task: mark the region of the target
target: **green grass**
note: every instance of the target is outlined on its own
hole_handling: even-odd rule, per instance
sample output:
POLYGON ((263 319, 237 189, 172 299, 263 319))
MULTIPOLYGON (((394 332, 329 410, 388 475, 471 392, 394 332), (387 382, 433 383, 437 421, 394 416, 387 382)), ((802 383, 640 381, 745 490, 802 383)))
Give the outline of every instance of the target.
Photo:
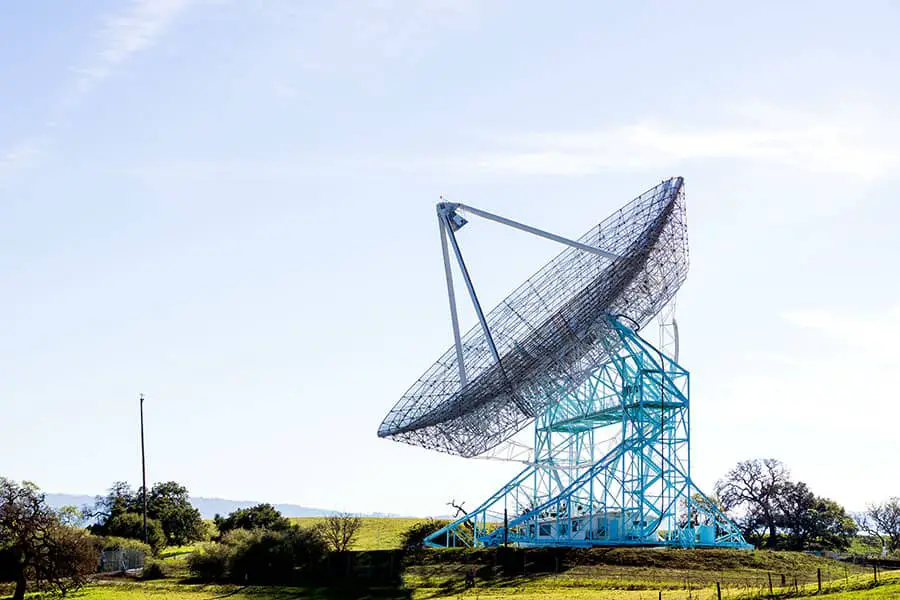
POLYGON ((158 558, 162 560, 173 560, 184 559, 195 551, 198 545, 177 546, 167 547, 160 552, 158 558))
MULTIPOLYGON (((352 547, 353 550, 378 550, 399 548, 401 535, 411 526, 425 520, 420 518, 363 517, 360 532, 352 547)), ((291 520, 303 527, 310 527, 325 520, 319 517, 292 518, 291 520)))
MULTIPOLYGON (((144 582, 122 578, 104 579, 69 597, 84 600, 207 600, 228 598, 234 600, 339 600, 363 598, 394 600, 455 600, 467 597, 476 600, 614 600, 656 600, 661 589, 666 600, 713 600, 717 581, 722 587, 722 598, 733 600, 768 596, 768 580, 771 573, 776 598, 816 596, 816 571, 821 568, 825 593, 817 597, 833 600, 875 600, 900 599, 900 572, 880 574, 880 585, 872 588, 872 570, 795 552, 619 548, 575 550, 561 554, 558 572, 553 567, 556 554, 541 555, 542 550, 529 550, 525 556, 515 554, 504 575, 495 565, 498 556, 495 550, 460 549, 422 552, 406 557, 402 588, 355 591, 337 589, 187 584, 179 581, 188 576, 186 561, 194 546, 167 548, 158 558, 164 565, 168 579, 144 582), (464 590, 465 572, 473 567, 479 571, 476 590, 464 590), (549 557, 549 572, 535 573, 542 560, 546 570, 549 557), (523 572, 518 571, 519 560, 523 560, 523 572), (782 573, 788 586, 780 586, 782 573), (792 590, 795 576, 798 590, 792 590)), ((402 532, 422 519, 365 518, 354 550, 397 549, 402 532)), ((303 527, 314 526, 321 518, 292 519, 303 527)), ((0 598, 12 591, 0 585, 0 598)))
POLYGON ((128 600, 132 599, 145 600, 207 600, 227 598, 231 600, 292 600, 296 599, 331 600, 360 597, 354 594, 346 595, 322 588, 304 588, 268 586, 204 585, 183 584, 167 582, 146 582, 144 583, 108 583, 93 585, 66 597, 81 600, 128 600))
MULTIPOLYGON (((196 585, 176 583, 170 581, 137 583, 124 581, 111 581, 95 584, 68 597, 83 600, 208 600, 229 598, 233 600, 347 600, 361 598, 429 600, 451 600, 466 597, 476 600, 615 600, 657 600, 660 588, 666 600, 713 600, 716 596, 715 585, 693 586, 690 591, 684 588, 606 587, 599 581, 576 582, 562 578, 551 577, 517 578, 498 583, 480 582, 474 590, 464 591, 462 584, 432 588, 419 587, 408 591, 390 589, 357 591, 316 588, 271 587, 224 585, 196 585)), ((879 586, 872 586, 870 575, 855 575, 846 580, 829 584, 821 595, 816 594, 816 584, 801 586, 799 594, 791 593, 785 594, 776 588, 776 598, 813 597, 831 600, 884 600, 900 597, 900 572, 881 574, 879 586)), ((722 587, 722 597, 728 599, 767 597, 767 591, 756 588, 722 587)))

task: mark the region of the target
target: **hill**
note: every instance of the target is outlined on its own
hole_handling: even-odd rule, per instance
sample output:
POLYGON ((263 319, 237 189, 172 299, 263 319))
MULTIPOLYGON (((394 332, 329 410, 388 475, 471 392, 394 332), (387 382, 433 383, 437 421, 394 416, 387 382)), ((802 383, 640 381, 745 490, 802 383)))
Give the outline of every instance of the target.
MULTIPOLYGON (((387 517, 363 517, 361 528, 351 550, 383 550, 399 548, 401 536, 408 528, 417 523, 426 520, 419 518, 387 517)), ((303 527, 313 526, 322 521, 322 517, 306 517, 291 519, 296 523, 303 527)))
MULTIPOLYGON (((250 507, 261 503, 260 501, 248 500, 233 500, 217 498, 191 497, 190 501, 201 513, 203 519, 212 519, 215 514, 225 515, 238 509, 250 507)), ((273 504, 284 516, 293 518, 298 517, 321 517, 337 512, 330 509, 317 508, 285 503, 273 504)), ((65 506, 75 506, 79 507, 92 504, 95 500, 94 496, 69 494, 47 493, 46 498, 48 505, 54 508, 59 508, 65 506)), ((387 516, 374 514, 373 516, 387 516)))

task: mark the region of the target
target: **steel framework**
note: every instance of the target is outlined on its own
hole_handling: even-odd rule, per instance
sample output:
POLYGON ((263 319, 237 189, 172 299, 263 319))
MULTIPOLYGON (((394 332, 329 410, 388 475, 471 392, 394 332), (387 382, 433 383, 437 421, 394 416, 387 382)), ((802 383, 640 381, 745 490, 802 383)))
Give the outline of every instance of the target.
POLYGON ((748 547, 740 532, 691 482, 690 472, 689 373, 669 357, 648 343, 620 319, 608 314, 606 344, 612 358, 596 368, 580 387, 538 417, 534 426, 534 461, 473 511, 425 539, 430 547, 517 545, 522 546, 555 546, 651 545, 689 547, 748 547))
POLYGON ((402 397, 380 425, 377 435, 470 458, 496 451, 527 425, 534 423, 534 443, 529 466, 476 509, 425 540, 431 546, 518 544, 583 546, 620 544, 747 547, 738 529, 691 483, 690 472, 689 375, 677 362, 677 327, 673 321, 662 332, 662 347, 673 349, 674 359, 641 338, 636 332, 672 302, 688 271, 688 254, 682 177, 675 177, 652 188, 574 241, 476 208, 456 203, 440 203, 437 209, 454 344, 402 397), (567 248, 490 312, 483 312, 455 233, 468 223, 461 213, 477 216, 562 243, 567 248), (455 259, 479 323, 464 335, 460 333, 450 255, 455 259))

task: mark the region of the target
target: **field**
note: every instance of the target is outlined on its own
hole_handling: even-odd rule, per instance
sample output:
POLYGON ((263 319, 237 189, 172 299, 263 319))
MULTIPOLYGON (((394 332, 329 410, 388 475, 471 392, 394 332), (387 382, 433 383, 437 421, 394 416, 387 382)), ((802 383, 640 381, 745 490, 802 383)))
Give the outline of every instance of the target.
MULTIPOLYGON (((424 520, 419 518, 392 518, 364 517, 359 535, 352 548, 354 550, 378 550, 399 548, 401 534, 414 524, 424 520)), ((294 518, 290 520, 304 527, 310 527, 324 520, 318 517, 306 517, 304 518, 294 518)))
MULTIPOLYGON (((167 581, 159 582, 130 583, 110 581, 94 585, 68 597, 86 600, 207 600, 228 598, 232 600, 298 600, 403 599, 468 598, 490 600, 564 600, 657 600, 659 589, 647 589, 634 582, 637 588, 605 587, 608 583, 598 580, 583 581, 552 577, 538 578, 523 578, 500 584, 482 584, 473 590, 467 591, 457 587, 369 590, 361 591, 308 588, 192 585, 167 581)), ((780 598, 813 596, 835 600, 883 600, 900 598, 900 573, 883 573, 879 586, 871 587, 871 578, 864 575, 852 576, 835 588, 818 596, 815 584, 801 587, 798 594, 775 594, 780 598)), ((717 598, 714 585, 690 589, 662 589, 662 597, 667 600, 711 600, 717 598)), ((722 597, 731 599, 768 597, 767 591, 722 588, 722 597)))
MULTIPOLYGON (((716 550, 670 550, 627 548, 561 551, 535 549, 527 551, 465 550, 421 551, 407 555, 402 564, 402 582, 392 587, 312 588, 190 584, 185 560, 193 547, 169 548, 160 556, 169 575, 166 579, 144 582, 124 577, 106 577, 68 597, 86 600, 252 600, 328 600, 361 599, 434 600, 468 598, 475 600, 614 600, 671 600, 715 600, 718 585, 723 599, 784 598, 814 596, 836 600, 876 600, 900 597, 900 572, 881 572, 878 586, 873 586, 873 570, 806 554, 787 552, 716 550), (465 590, 465 573, 474 569, 478 580, 474 590, 465 590), (824 591, 818 595, 817 574, 821 573, 824 591)), ((398 546, 401 533, 419 519, 366 518, 354 548, 364 563, 374 557, 392 555, 388 551, 398 546)), ((314 526, 320 518, 294 519, 303 526, 314 526)), ((6 590, 0 587, 0 599, 6 590)))

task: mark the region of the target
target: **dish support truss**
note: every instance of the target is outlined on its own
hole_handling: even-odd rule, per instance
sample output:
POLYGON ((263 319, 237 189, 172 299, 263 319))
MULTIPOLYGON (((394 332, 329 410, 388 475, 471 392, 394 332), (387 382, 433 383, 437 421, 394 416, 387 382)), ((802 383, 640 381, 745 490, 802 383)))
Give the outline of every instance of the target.
POLYGON ((534 462, 473 511, 426 538, 429 547, 521 545, 579 547, 636 545, 649 546, 750 548, 735 525, 695 487, 690 477, 689 373, 614 316, 608 314, 610 360, 597 366, 590 377, 574 391, 563 391, 563 399, 536 418, 534 432, 534 462))

